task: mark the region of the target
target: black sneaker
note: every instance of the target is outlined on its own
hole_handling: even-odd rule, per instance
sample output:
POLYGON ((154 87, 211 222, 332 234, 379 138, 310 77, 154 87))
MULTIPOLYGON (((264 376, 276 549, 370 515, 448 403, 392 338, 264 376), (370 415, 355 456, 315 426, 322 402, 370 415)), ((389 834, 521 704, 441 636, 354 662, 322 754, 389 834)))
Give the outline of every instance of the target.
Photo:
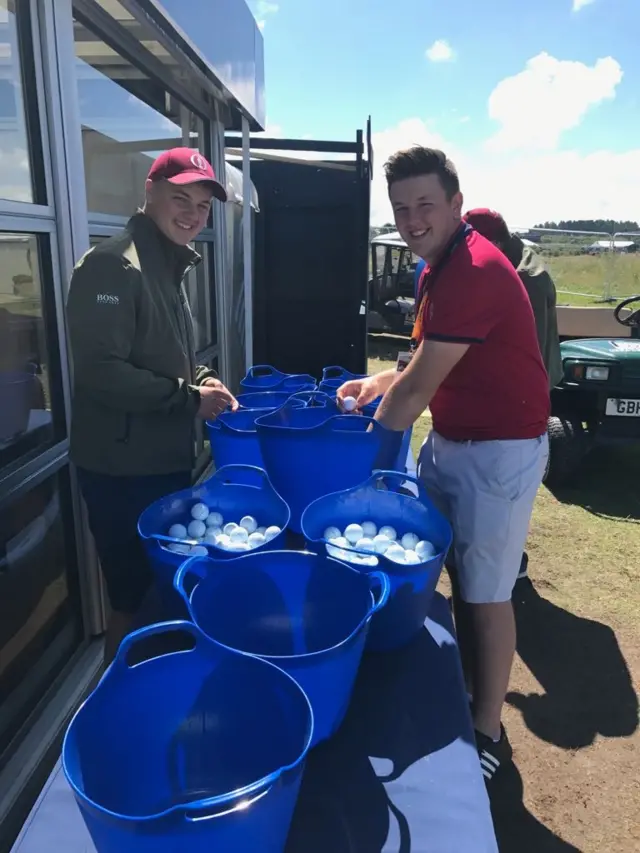
POLYGON ((501 731, 500 740, 496 742, 491 738, 481 732, 475 731, 475 736, 482 772, 486 783, 489 784, 499 770, 501 766, 508 764, 512 759, 513 751, 505 730, 501 724, 501 731))

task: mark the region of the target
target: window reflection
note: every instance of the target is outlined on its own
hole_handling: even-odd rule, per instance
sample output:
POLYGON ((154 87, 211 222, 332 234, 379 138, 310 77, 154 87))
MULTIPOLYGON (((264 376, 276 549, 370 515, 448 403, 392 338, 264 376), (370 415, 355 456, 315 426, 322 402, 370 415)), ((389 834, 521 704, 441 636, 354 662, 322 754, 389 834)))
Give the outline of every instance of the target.
POLYGON ((62 511, 62 482, 67 483, 66 475, 50 477, 28 493, 0 511, 0 754, 69 658, 81 635, 80 623, 74 607, 77 601, 74 583, 69 572, 62 511))
POLYGON ((38 239, 35 235, 15 233, 0 233, 0 471, 17 460, 42 450, 56 439, 52 417, 51 378, 43 304, 43 292, 38 239))
POLYGON ((0 198, 31 203, 34 199, 29 158, 29 148, 21 73, 21 69, 14 0, 0 0, 0 198))
POLYGON ((143 202, 145 180, 152 162, 164 150, 184 144, 203 151, 203 122, 182 106, 159 85, 106 44, 79 20, 74 20, 76 72, 81 122, 88 210, 92 212, 123 216, 130 216, 143 202))

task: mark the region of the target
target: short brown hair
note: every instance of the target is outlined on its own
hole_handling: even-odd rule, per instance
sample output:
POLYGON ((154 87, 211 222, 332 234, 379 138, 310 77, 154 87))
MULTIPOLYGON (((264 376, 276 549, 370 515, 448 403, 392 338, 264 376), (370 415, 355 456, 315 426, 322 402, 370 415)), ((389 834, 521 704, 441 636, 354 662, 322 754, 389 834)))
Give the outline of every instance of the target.
POLYGON ((437 176, 449 200, 461 190, 457 171, 454 165, 441 150, 416 145, 410 148, 397 152, 388 159, 384 166, 386 180, 389 187, 395 182, 413 177, 433 174, 437 176))

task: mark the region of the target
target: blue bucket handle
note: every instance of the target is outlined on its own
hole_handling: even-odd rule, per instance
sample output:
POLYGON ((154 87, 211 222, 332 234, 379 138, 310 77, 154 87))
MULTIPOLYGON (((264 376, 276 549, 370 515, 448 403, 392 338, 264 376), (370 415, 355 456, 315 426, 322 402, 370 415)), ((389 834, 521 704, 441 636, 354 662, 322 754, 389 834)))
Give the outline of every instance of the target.
POLYGON ((322 374, 322 381, 334 379, 342 379, 346 376, 351 377, 351 373, 341 366, 336 365, 324 367, 322 374))
POLYGON ((200 580, 204 580, 208 573, 202 564, 210 558, 195 556, 187 559, 181 564, 174 576, 173 585, 188 606, 189 604, 189 595, 186 590, 184 583, 188 575, 194 575, 200 580))
POLYGON ((370 581, 371 591, 374 598, 374 604, 370 612, 370 616, 376 613, 385 606, 390 596, 391 586, 389 578, 385 572, 377 571, 373 571, 368 574, 370 581), (380 586, 380 593, 376 602, 374 588, 380 586))
POLYGON ((328 432, 341 432, 343 433, 354 432, 362 433, 367 432, 361 428, 361 424, 367 424, 372 428, 370 433, 374 434, 382 432, 385 428, 372 418, 363 415, 355 419, 351 414, 339 414, 331 417, 319 425, 319 429, 328 432))
POLYGON ((246 374, 245 379, 250 379, 272 377, 275 379, 282 379, 286 376, 271 365, 255 365, 250 368, 246 374))
POLYGON ((180 539, 170 536, 154 532, 152 532, 146 538, 152 539, 161 542, 175 544, 195 546, 201 544, 198 540, 188 537, 184 539, 180 539))
POLYGON ((191 621, 175 620, 146 626, 127 635, 122 641, 112 663, 104 677, 130 669, 127 661, 127 657, 132 648, 141 641, 153 636, 178 632, 191 634, 196 643, 196 647, 211 648, 212 644, 198 628, 191 621))
POLYGON ((421 481, 415 477, 406 473, 390 470, 374 470, 367 484, 375 484, 379 482, 393 481, 399 485, 401 485, 408 481, 415 485, 418 490, 418 496, 406 493, 406 497, 412 498, 416 500, 426 500, 430 502, 429 496, 421 481))
POLYGON ((266 471, 256 466, 238 463, 240 464, 230 464, 219 469, 207 480, 200 486, 210 483, 219 482, 223 485, 243 485, 261 489, 273 489, 272 485, 266 471))
POLYGON ((302 402, 303 407, 316 406, 321 407, 334 406, 336 405, 334 399, 329 395, 322 391, 318 390, 319 391, 303 391, 292 394, 287 402, 288 403, 293 400, 302 402))

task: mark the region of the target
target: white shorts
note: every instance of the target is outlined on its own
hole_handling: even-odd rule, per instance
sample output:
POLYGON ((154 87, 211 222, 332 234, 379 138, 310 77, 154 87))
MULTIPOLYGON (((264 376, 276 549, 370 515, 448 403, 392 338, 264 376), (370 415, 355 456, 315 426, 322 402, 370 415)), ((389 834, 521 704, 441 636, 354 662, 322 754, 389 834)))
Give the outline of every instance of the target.
POLYGON ((549 452, 547 434, 535 439, 499 441, 451 442, 432 430, 421 449, 417 473, 433 501, 449 520, 453 527, 455 564, 462 598, 467 603, 496 603, 510 600, 526 544, 534 501, 542 480, 549 452))

